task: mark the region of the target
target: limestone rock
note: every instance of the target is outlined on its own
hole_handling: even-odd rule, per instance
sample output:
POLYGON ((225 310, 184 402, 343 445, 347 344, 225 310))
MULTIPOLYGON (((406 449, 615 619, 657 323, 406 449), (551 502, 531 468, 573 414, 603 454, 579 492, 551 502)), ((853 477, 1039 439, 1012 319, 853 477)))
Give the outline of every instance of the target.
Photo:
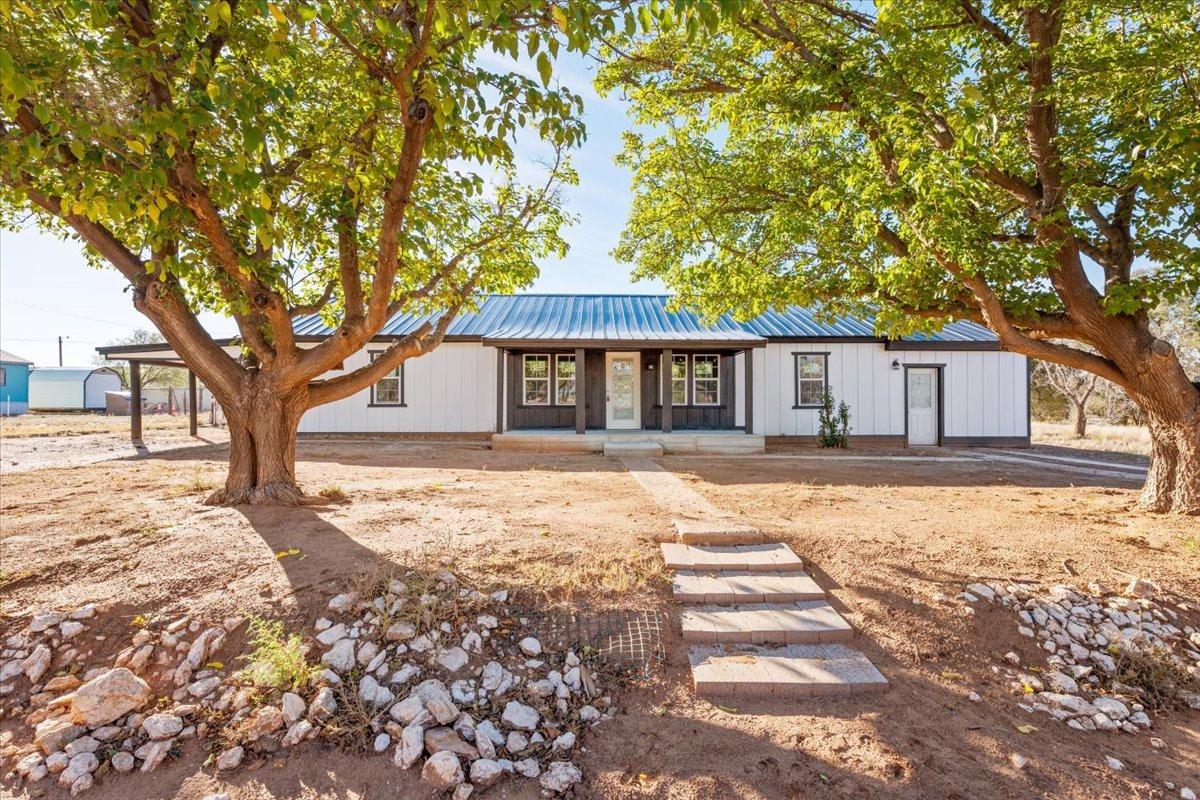
POLYGON ((505 707, 501 717, 502 722, 508 726, 519 730, 530 731, 535 730, 540 719, 540 715, 536 709, 516 701, 509 701, 505 707))
POLYGON ((470 770, 470 782, 481 790, 491 787, 503 777, 504 772, 494 760, 485 758, 479 758, 471 763, 470 770))
POLYGON ((327 719, 335 713, 337 708, 336 698, 332 690, 328 687, 321 687, 308 707, 308 715, 310 718, 318 721, 327 719))
POLYGON ((464 782, 464 775, 458 757, 449 751, 440 751, 427 759, 422 770, 422 779, 440 790, 447 790, 455 787, 464 782))
POLYGON ((34 742, 47 756, 60 751, 70 742, 82 735, 86 729, 73 723, 65 717, 55 717, 43 721, 36 726, 34 736, 34 742))
POLYGON ((476 747, 466 742, 451 727, 440 726, 426 729, 423 738, 426 751, 432 755, 442 751, 448 751, 471 760, 479 758, 479 753, 476 747))
POLYGON ((142 723, 142 730, 153 740, 162 740, 171 738, 177 735, 183 730, 184 722, 179 716, 167 713, 159 713, 147 717, 142 723))
POLYGON ((141 708, 150 700, 151 692, 147 683, 125 668, 116 668, 107 671, 80 686, 72 697, 70 714, 73 722, 91 727, 98 727, 110 723, 131 711, 141 708))
POLYGON ((298 744, 306 738, 313 731, 313 724, 306 719, 300 719, 290 727, 280 743, 284 747, 292 747, 298 744))
POLYGON ((292 692, 287 692, 282 695, 281 702, 282 710, 285 720, 289 725, 297 722, 305 715, 306 709, 306 705, 303 699, 298 695, 292 692))
POLYGON ((539 640, 534 637, 526 637, 519 642, 518 646, 523 654, 530 657, 534 657, 541 654, 542 648, 539 640))
POLYGON ((121 773, 127 773, 131 771, 135 765, 135 758, 131 753, 125 752, 117 752, 111 757, 110 762, 115 771, 121 773))
POLYGON ((395 764, 405 769, 410 768, 420 757, 424 750, 424 728, 418 721, 408 725, 402 730, 400 743, 396 749, 394 759, 395 764))
POLYGON ((353 640, 346 638, 338 641, 322 656, 321 661, 337 673, 348 673, 355 665, 355 652, 353 640))
POLYGON ((549 764, 540 778, 540 783, 543 788, 552 793, 563 793, 567 791, 582 779, 582 775, 579 769, 572 763, 563 761, 557 761, 549 764))
POLYGON ((244 757, 245 752, 243 747, 239 745, 230 748, 221 752, 216 759, 215 763, 218 770, 223 771, 228 771, 237 768, 241 763, 244 757))

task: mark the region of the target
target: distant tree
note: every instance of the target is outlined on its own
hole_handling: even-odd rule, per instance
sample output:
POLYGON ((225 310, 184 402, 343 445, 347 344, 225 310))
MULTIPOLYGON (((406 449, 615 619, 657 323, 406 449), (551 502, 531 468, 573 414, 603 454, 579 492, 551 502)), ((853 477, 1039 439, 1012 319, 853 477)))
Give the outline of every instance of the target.
POLYGON ((230 464, 225 484, 209 501, 303 503, 294 470, 297 422, 308 409, 358 392, 439 343, 452 320, 482 292, 508 292, 533 280, 539 258, 564 251, 559 185, 575 178, 563 154, 583 140, 580 97, 552 85, 553 59, 563 48, 585 50, 593 32, 613 28, 609 0, 405 0, 383 3, 325 0, 41 0, 5 4, 0 40, 0 213, 12 225, 32 209, 43 226, 82 238, 93 260, 114 267, 129 281, 133 302, 219 400, 230 429, 230 464), (371 364, 323 379, 402 311, 428 316, 412 332, 394 338, 371 364), (548 151, 546 178, 525 186, 519 179, 513 140, 519 130, 548 151), (196 314, 206 308, 234 317, 243 357, 230 356, 202 327, 196 314), (294 318, 319 313, 334 331, 317 343, 299 345, 293 334, 294 318), (496 65, 495 54, 531 60, 539 76, 496 65))
POLYGON ((634 116, 653 135, 627 134, 622 161, 634 171, 635 201, 616 255, 636 263, 638 275, 660 277, 687 304, 709 313, 757 314, 775 305, 823 303, 827 312, 875 314, 880 330, 897 336, 963 318, 989 325, 1006 350, 1092 373, 1121 386, 1146 413, 1154 454, 1140 502, 1148 509, 1200 514, 1200 399, 1172 343, 1151 331, 1150 311, 1200 291, 1200 20, 1193 0, 1116 4, 1087 0, 858 2, 854 0, 762 0, 746 3, 650 3, 643 6, 653 31, 629 30, 608 43, 600 89, 619 89, 632 100, 634 116), (1157 265, 1140 276, 1131 271, 1138 257, 1157 265), (1103 281, 1089 280, 1088 261, 1103 281))
MULTIPOLYGON (((187 386, 187 370, 179 368, 154 364, 143 364, 141 371, 142 385, 148 388, 182 388, 187 386)), ((131 335, 110 340, 108 346, 161 344, 166 342, 165 338, 156 331, 145 329, 136 329, 131 335)), ((126 361, 110 361, 98 355, 94 361, 120 373, 123 385, 129 386, 129 368, 126 361)))
POLYGON ((1081 438, 1086 437, 1088 405, 1097 387, 1099 376, 1081 370, 1050 362, 1038 361, 1034 365, 1035 379, 1042 381, 1069 402, 1074 415, 1074 435, 1081 438))

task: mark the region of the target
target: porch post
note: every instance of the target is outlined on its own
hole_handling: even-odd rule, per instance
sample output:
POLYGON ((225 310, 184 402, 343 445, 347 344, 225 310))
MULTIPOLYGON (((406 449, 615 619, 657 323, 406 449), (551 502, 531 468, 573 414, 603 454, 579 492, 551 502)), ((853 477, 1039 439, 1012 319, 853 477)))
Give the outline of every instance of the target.
POLYGON ((663 349, 662 354, 662 363, 660 367, 661 395, 662 395, 661 410, 662 417, 661 426, 663 433, 670 433, 672 429, 672 388, 671 384, 672 366, 672 349, 663 349))
POLYGON ((197 386, 197 381, 195 373, 189 369, 188 374, 188 396, 187 400, 189 419, 189 435, 194 437, 198 435, 197 402, 198 397, 197 386))
POLYGON ((753 348, 745 348, 744 353, 744 359, 745 363, 744 368, 745 382, 744 401, 745 405, 744 416, 744 429, 747 434, 753 434, 753 348))
POLYGON ((495 429, 496 433, 503 433, 505 420, 505 378, 506 352, 504 348, 497 347, 497 384, 496 407, 496 420, 495 429))
POLYGON ((142 442, 142 402, 141 379, 141 363, 137 361, 130 361, 130 380, 131 404, 130 408, 131 426, 131 440, 139 446, 142 442))
POLYGON ((576 390, 575 413, 575 426, 577 435, 584 435, 586 428, 586 383, 585 348, 575 348, 575 372, 576 390))

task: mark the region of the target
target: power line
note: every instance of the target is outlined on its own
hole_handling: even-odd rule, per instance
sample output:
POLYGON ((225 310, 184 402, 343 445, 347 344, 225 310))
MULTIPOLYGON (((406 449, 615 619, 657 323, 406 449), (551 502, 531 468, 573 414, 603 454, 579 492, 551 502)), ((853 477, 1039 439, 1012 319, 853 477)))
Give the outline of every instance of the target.
POLYGON ((26 306, 34 309, 93 322, 123 327, 135 330, 144 327, 126 323, 110 321, 45 307, 19 300, 10 300, 6 302, 11 302, 26 306))

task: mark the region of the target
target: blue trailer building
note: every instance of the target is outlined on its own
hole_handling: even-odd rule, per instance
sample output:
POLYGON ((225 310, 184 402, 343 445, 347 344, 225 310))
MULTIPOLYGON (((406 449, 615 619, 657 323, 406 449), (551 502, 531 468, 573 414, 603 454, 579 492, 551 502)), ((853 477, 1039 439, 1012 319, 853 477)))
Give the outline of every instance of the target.
POLYGON ((28 411, 28 397, 29 375, 33 365, 31 361, 6 351, 0 350, 0 416, 8 416, 24 414, 28 411))

